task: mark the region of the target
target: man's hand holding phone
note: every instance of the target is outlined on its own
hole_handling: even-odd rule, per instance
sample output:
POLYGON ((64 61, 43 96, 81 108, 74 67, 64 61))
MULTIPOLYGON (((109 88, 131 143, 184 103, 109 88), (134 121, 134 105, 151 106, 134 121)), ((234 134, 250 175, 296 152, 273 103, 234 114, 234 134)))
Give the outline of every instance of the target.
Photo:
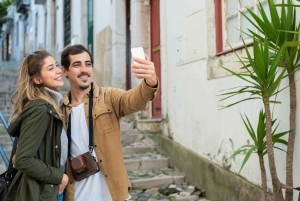
POLYGON ((146 83, 151 87, 155 87, 158 84, 155 70, 154 63, 150 61, 149 62, 149 57, 145 54, 144 53, 143 48, 132 48, 131 51, 134 63, 132 65, 132 71, 134 76, 139 79, 145 79, 146 83))

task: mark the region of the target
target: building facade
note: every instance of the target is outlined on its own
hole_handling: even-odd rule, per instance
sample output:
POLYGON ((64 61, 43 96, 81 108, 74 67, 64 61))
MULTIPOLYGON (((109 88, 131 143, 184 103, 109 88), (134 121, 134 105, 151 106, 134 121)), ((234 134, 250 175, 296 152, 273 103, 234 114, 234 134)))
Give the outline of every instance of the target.
MULTIPOLYGON (((230 74, 220 67, 224 66, 239 72, 240 66, 235 55, 231 52, 228 44, 237 49, 236 53, 241 56, 246 54, 242 46, 241 38, 248 38, 242 31, 246 31, 251 26, 237 10, 246 11, 245 7, 257 12, 258 0, 245 1, 197 0, 174 1, 164 0, 46 0, 17 0, 11 32, 12 42, 11 59, 20 60, 29 52, 42 49, 49 50, 59 63, 61 51, 67 46, 80 43, 87 47, 94 55, 94 64, 95 82, 102 86, 110 86, 129 89, 135 86, 141 81, 134 78, 131 74, 130 66, 132 62, 130 47, 143 47, 146 53, 155 64, 157 74, 160 80, 160 90, 157 97, 150 103, 148 109, 136 115, 137 127, 146 132, 160 132, 152 136, 159 150, 170 156, 173 164, 179 169, 186 172, 187 180, 195 184, 198 188, 206 189, 207 195, 212 200, 220 200, 225 193, 234 200, 246 200, 254 194, 259 194, 259 188, 261 180, 258 157, 253 154, 239 175, 235 174, 240 170, 245 154, 236 157, 229 161, 225 160, 236 150, 243 145, 252 143, 239 114, 246 114, 251 122, 256 125, 259 112, 263 107, 261 101, 246 102, 221 111, 219 106, 242 99, 245 95, 220 103, 219 91, 246 84, 230 74)), ((272 107, 275 116, 280 122, 279 131, 289 130, 289 90, 285 90, 276 98, 283 103, 272 107)), ((285 182, 285 152, 275 151, 278 178, 285 182)), ((300 156, 299 123, 297 123, 294 164, 295 169, 300 166, 300 156)), ((280 87, 288 86, 288 80, 284 80, 280 87)), ((300 178, 300 172, 294 172, 294 178, 300 178)), ((268 175, 268 187, 272 187, 270 175, 268 175)), ((294 179, 295 186, 299 186, 298 180, 294 179)), ((267 5, 266 1, 261 1, 266 9, 267 5)), ((300 113, 298 106, 297 111, 297 120, 300 113)), ((265 164, 268 171, 267 156, 265 164)), ((299 79, 298 71, 295 79, 299 79)), ((300 100, 298 95, 297 100, 298 105, 300 100)), ((298 89, 300 84, 296 82, 298 89)))

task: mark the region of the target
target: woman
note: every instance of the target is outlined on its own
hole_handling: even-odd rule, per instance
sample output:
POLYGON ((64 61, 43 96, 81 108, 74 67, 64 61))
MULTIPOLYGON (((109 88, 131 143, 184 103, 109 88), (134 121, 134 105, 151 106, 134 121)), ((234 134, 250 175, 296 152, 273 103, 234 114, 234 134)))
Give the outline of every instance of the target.
POLYGON ((8 201, 13 201, 17 200, 22 201, 58 201, 58 195, 62 193, 68 182, 68 176, 60 169, 61 163, 64 165, 67 157, 67 146, 66 135, 62 128, 62 115, 58 104, 62 97, 58 90, 59 87, 63 86, 62 73, 53 57, 47 51, 36 51, 27 55, 21 64, 18 82, 18 90, 12 95, 13 111, 10 121, 9 134, 18 138, 18 147, 16 152, 14 165, 18 172, 12 182, 5 200, 8 201))

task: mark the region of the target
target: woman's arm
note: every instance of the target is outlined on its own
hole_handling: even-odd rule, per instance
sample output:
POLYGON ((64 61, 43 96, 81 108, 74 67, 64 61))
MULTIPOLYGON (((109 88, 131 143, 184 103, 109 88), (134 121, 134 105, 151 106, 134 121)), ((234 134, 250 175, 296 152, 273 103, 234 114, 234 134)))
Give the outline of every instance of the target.
POLYGON ((23 172, 28 175, 46 183, 60 184, 63 178, 63 172, 58 168, 56 168, 45 163, 37 158, 36 157, 37 152, 44 137, 44 135, 49 133, 45 133, 50 123, 52 117, 48 113, 48 107, 44 104, 43 104, 36 107, 34 111, 24 119, 21 127, 21 131, 20 136, 18 142, 18 147, 16 153, 15 164, 15 168, 23 172))

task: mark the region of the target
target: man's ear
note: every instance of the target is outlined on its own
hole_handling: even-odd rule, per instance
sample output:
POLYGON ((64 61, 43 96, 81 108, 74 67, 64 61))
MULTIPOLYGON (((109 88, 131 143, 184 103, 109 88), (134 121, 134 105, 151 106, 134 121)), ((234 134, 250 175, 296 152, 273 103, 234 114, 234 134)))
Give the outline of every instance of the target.
POLYGON ((68 79, 68 70, 63 66, 62 65, 61 70, 64 76, 68 79))
POLYGON ((42 84, 42 82, 40 78, 41 77, 35 77, 34 76, 33 81, 36 85, 38 85, 42 84))

